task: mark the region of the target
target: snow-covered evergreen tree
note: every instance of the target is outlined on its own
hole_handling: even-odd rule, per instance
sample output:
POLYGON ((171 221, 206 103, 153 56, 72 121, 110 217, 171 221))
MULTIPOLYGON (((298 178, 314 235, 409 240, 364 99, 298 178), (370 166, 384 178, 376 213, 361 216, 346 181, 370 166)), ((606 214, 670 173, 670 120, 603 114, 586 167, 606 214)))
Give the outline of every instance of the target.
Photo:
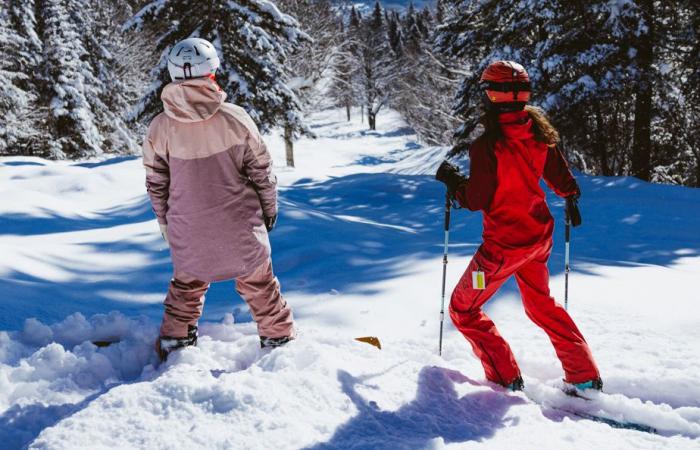
POLYGON ((151 34, 156 36, 154 44, 161 57, 152 74, 153 81, 134 112, 134 117, 147 122, 163 109, 159 98, 161 90, 170 80, 167 70, 167 55, 172 46, 181 40, 190 37, 201 37, 213 42, 220 56, 221 64, 217 77, 219 84, 229 96, 228 100, 245 108, 263 132, 274 126, 288 127, 296 134, 304 129, 300 102, 288 84, 289 75, 284 65, 290 54, 308 38, 300 29, 295 19, 281 12, 274 3, 266 0, 219 0, 197 3, 196 9, 187 0, 156 0, 149 2, 126 24, 126 28, 146 35, 151 34))
POLYGON ((402 27, 398 13, 394 11, 386 14, 387 18, 388 34, 389 44, 395 56, 400 57, 403 53, 403 36, 402 27))
POLYGON ((355 43, 349 30, 341 19, 338 26, 339 32, 346 44, 344 50, 334 59, 331 75, 331 82, 327 92, 336 107, 343 107, 346 111, 347 120, 351 121, 351 109, 355 102, 356 97, 355 86, 353 82, 358 66, 354 51, 355 47, 355 43))
POLYGON ((466 65, 467 75, 459 94, 459 113, 466 119, 461 135, 466 138, 475 128, 480 116, 480 92, 477 81, 485 66, 496 59, 511 59, 521 62, 529 71, 533 85, 533 102, 542 106, 550 112, 563 137, 564 146, 581 169, 605 175, 634 175, 642 179, 676 181, 687 176, 675 176, 686 171, 687 163, 676 162, 680 129, 673 123, 685 117, 689 108, 681 104, 679 77, 673 75, 680 46, 669 45, 682 27, 670 25, 675 15, 690 14, 682 1, 662 2, 650 0, 630 0, 622 2, 594 1, 533 0, 528 2, 514 0, 492 1, 451 1, 452 18, 444 20, 438 40, 439 48, 449 55, 463 57, 472 63, 466 65))
POLYGON ((37 106, 37 95, 35 86, 37 71, 42 50, 42 43, 36 33, 36 21, 33 1, 12 0, 0 10, 0 44, 6 56, 0 60, 0 114, 3 119, 0 123, 0 154, 19 154, 28 155, 37 153, 36 146, 42 134, 40 129, 41 125, 42 112, 37 106))
POLYGON ((541 62, 538 57, 541 45, 549 39, 548 22, 558 11, 555 0, 533 0, 526 2, 518 0, 454 0, 449 7, 450 12, 440 27, 436 41, 437 49, 450 58, 459 58, 465 62, 464 71, 466 75, 457 96, 458 102, 455 112, 464 119, 464 124, 458 132, 458 136, 465 138, 469 137, 478 125, 482 113, 481 106, 481 91, 478 86, 479 77, 488 64, 494 60, 505 59, 518 61, 527 68, 536 90, 541 78, 541 62))
POLYGON ((120 65, 114 58, 107 47, 119 30, 105 26, 103 11, 112 2, 80 0, 11 0, 8 9, 3 9, 0 20, 6 22, 2 36, 9 36, 8 47, 15 50, 18 57, 3 63, 2 75, 9 82, 1 88, 4 92, 0 96, 0 110, 8 106, 6 127, 0 134, 0 152, 32 154, 54 158, 74 158, 92 156, 106 152, 122 152, 135 151, 138 147, 132 131, 125 123, 126 98, 119 72, 120 65))
POLYGON ((390 100, 391 106, 399 112, 422 140, 431 144, 444 144, 449 143, 457 123, 451 108, 454 92, 458 85, 457 77, 452 68, 454 62, 447 58, 438 58, 432 51, 432 44, 434 37, 434 24, 431 13, 426 9, 417 12, 411 3, 402 19, 401 26, 403 30, 404 52, 397 60, 393 93, 390 100))
POLYGON ((681 61, 682 66, 687 75, 682 80, 685 91, 686 104, 684 105, 688 111, 685 129, 692 131, 688 137, 688 151, 694 159, 694 186, 700 187, 700 128, 698 124, 700 120, 700 8, 690 8, 685 11, 688 17, 687 25, 683 34, 687 50, 681 61))
POLYGON ((45 93, 53 96, 50 102, 49 129, 55 138, 50 143, 50 153, 59 158, 100 154, 104 138, 98 129, 96 116, 92 107, 104 108, 99 99, 99 82, 89 62, 90 56, 82 38, 82 30, 89 28, 82 13, 88 5, 78 0, 46 0, 43 6, 45 35, 50 37, 45 44, 44 81, 45 93))
POLYGON ((359 79, 358 86, 367 111, 369 130, 376 130, 376 118, 381 109, 387 105, 391 94, 392 84, 395 77, 395 67, 393 63, 392 52, 389 43, 384 14, 379 1, 377 1, 371 14, 359 25, 358 42, 358 56, 360 68, 357 73, 359 79))
MULTIPOLYGON (((339 21, 335 9, 330 0, 278 0, 277 5, 299 22, 300 28, 312 39, 302 42, 298 50, 291 54, 284 66, 290 76, 289 85, 300 100, 302 111, 305 115, 322 108, 327 99, 328 81, 340 81, 333 78, 333 72, 344 64, 350 49, 350 42, 339 21)), ((293 146, 291 129, 287 128, 285 132, 285 139, 288 165, 293 166, 293 146)), ((306 135, 313 135, 308 129, 306 135)))

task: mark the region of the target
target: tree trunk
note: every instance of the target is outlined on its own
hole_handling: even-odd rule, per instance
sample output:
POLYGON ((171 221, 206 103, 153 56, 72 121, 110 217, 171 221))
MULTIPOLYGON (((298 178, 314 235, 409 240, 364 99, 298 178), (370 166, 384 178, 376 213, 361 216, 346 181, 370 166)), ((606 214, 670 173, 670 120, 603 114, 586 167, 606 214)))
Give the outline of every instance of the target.
POLYGON ((361 105, 361 123, 364 124, 364 105, 361 105))
POLYGON ((286 124, 284 130, 284 138, 286 153, 286 161, 288 167, 295 167, 294 161, 293 142, 293 132, 291 126, 288 124, 286 124))
POLYGON ((351 106, 349 101, 346 101, 346 107, 347 121, 350 122, 351 120, 351 106))
POLYGON ((369 107, 368 110, 368 119, 369 129, 373 131, 376 130, 376 115, 369 107))
POLYGON ((596 105, 595 111, 596 117, 596 130, 597 138, 596 149, 600 166, 601 172, 603 176, 609 176, 613 174, 610 168, 608 156, 608 147, 605 143, 609 142, 608 138, 610 137, 605 134, 606 129, 601 111, 599 105, 596 105))
POLYGON ((637 42, 638 51, 637 60, 640 73, 636 91, 635 108, 635 114, 633 134, 632 175, 646 181, 650 180, 651 150, 651 137, 652 97, 653 93, 652 89, 651 68, 653 61, 653 45, 654 33, 653 22, 654 18, 653 7, 653 0, 640 0, 639 3, 641 16, 647 26, 646 32, 639 35, 637 42))

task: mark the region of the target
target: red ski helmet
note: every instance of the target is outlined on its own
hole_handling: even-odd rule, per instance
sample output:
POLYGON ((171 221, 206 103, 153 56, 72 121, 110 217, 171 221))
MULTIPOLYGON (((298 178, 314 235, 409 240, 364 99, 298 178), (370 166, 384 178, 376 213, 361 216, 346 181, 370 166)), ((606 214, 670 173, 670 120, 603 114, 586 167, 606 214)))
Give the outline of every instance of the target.
POLYGON ((490 64, 483 73, 480 80, 480 85, 485 92, 489 102, 496 104, 501 104, 506 103, 511 104, 518 103, 523 105, 530 100, 531 89, 529 77, 527 72, 523 66, 513 61, 497 61, 490 64))

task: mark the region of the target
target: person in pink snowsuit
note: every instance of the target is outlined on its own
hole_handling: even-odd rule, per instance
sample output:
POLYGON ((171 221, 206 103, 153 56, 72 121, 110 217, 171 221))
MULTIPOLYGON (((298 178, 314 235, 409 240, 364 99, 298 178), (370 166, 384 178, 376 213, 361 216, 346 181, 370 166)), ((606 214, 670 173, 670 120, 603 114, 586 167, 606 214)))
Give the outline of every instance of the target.
POLYGON ((169 68, 173 82, 164 87, 161 97, 165 111, 156 116, 150 124, 143 146, 143 161, 146 171, 146 187, 163 236, 169 244, 174 270, 167 297, 157 348, 162 360, 174 349, 196 344, 198 320, 201 316, 205 295, 211 282, 235 279, 237 292, 245 299, 257 324, 262 346, 278 346, 295 337, 291 308, 282 297, 279 282, 273 273, 268 233, 274 226, 278 212, 276 178, 272 171, 272 160, 260 133, 250 116, 241 107, 225 102, 226 96, 213 78, 218 62, 213 45, 202 39, 192 38, 177 44, 170 53, 169 68))

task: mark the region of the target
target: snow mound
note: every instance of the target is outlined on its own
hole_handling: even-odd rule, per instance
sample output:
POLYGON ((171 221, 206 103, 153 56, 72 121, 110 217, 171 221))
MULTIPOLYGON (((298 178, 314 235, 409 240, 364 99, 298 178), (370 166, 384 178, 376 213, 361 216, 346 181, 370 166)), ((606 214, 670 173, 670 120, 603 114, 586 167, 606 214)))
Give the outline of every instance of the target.
POLYGON ((385 340, 382 351, 328 329, 302 329, 299 339, 279 349, 261 349, 253 324, 235 324, 230 314, 219 323, 202 323, 199 346, 174 353, 164 365, 156 366, 152 346, 156 324, 130 319, 115 313, 86 319, 78 313, 51 327, 29 319, 22 331, 0 334, 2 402, 0 436, 8 448, 76 449, 81 448, 326 448, 440 448, 477 442, 488 447, 542 448, 541 435, 524 439, 517 426, 533 427, 557 443, 571 433, 583 433, 592 426, 594 441, 605 435, 608 445, 620 444, 637 435, 643 435, 641 448, 691 448, 700 436, 700 407, 674 407, 619 395, 601 394, 590 402, 565 396, 552 380, 545 382, 527 377, 527 397, 463 375, 473 370, 472 362, 448 355, 443 360, 434 354, 431 343, 421 339, 385 340), (607 425, 583 419, 566 411, 580 411, 654 426, 659 435, 622 430, 613 435, 601 434, 599 427, 613 430, 607 425), (104 348, 92 344, 102 339, 115 342, 104 348))

